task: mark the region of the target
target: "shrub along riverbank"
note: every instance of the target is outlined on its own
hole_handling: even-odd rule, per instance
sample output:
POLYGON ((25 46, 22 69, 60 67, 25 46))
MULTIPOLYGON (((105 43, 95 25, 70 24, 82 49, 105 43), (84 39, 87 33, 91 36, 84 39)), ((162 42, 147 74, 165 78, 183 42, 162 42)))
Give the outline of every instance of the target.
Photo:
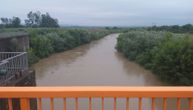
POLYGON ((120 34, 120 35, 117 39, 117 43, 116 47, 118 51, 122 52, 129 60, 135 61, 142 65, 146 68, 152 70, 154 74, 155 74, 162 80, 168 83, 175 85, 193 85, 193 38, 189 36, 191 35, 179 34, 175 34, 163 32, 140 31, 139 31, 129 31, 131 32, 120 34))
POLYGON ((40 59, 47 57, 52 54, 54 53, 61 52, 71 49, 80 45, 88 43, 94 40, 100 39, 101 38, 111 33, 111 32, 104 29, 102 30, 95 30, 77 29, 43 29, 39 28, 41 29, 28 29, 27 32, 29 33, 30 39, 30 47, 28 51, 29 57, 29 63, 30 65, 37 62, 40 59))
MULTIPOLYGON (((30 41, 30 47, 28 50, 29 64, 31 65, 39 61, 39 59, 45 58, 54 53, 61 52, 71 49, 80 45, 88 43, 94 40, 96 40, 106 36, 107 35, 113 33, 119 33, 128 30, 127 28, 102 28, 87 28, 82 27, 78 28, 6 28, 0 29, 0 33, 6 32, 8 34, 11 32, 25 32, 29 34, 30 41)), ((12 50, 16 51, 14 46, 12 50)))

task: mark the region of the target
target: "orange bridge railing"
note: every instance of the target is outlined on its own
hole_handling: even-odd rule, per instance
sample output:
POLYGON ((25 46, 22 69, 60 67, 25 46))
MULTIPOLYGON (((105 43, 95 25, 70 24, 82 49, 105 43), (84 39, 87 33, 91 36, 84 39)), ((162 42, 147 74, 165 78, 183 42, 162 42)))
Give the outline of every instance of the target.
POLYGON ((75 110, 79 110, 79 98, 88 98, 88 109, 86 110, 92 110, 93 108, 92 106, 93 100, 91 99, 96 98, 101 98, 101 110, 104 110, 105 103, 104 102, 104 98, 113 98, 114 100, 113 106, 114 110, 117 110, 117 98, 126 98, 125 102, 124 107, 125 105, 126 110, 129 110, 130 102, 129 104, 129 99, 132 98, 138 98, 138 110, 143 110, 142 105, 143 101, 143 98, 150 98, 151 100, 151 110, 155 110, 155 99, 158 98, 163 98, 163 102, 162 106, 163 110, 166 110, 167 104, 167 102, 166 102, 168 98, 175 98, 177 99, 176 104, 176 108, 177 110, 181 110, 181 99, 183 98, 187 98, 188 100, 188 110, 193 110, 193 87, 112 87, 103 87, 94 87, 96 86, 92 87, 88 86, 90 87, 1 87, 0 90, 0 98, 5 98, 9 100, 7 102, 8 106, 8 110, 13 110, 13 106, 12 99, 15 98, 19 98, 20 102, 20 109, 23 110, 30 110, 29 103, 29 99, 33 98, 37 99, 37 105, 38 110, 42 110, 42 98, 49 98, 50 100, 50 110, 54 110, 56 108, 54 103, 54 99, 57 98, 62 98, 63 100, 63 109, 66 110, 67 102, 66 104, 66 99, 69 98, 75 98, 75 110))

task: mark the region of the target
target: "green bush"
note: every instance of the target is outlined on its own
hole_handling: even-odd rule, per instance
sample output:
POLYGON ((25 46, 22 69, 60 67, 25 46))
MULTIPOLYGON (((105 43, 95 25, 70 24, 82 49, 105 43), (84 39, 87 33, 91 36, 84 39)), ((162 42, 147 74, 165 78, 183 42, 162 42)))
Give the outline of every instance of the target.
POLYGON ((169 40, 159 47, 157 51, 155 51, 153 59, 152 59, 154 63, 153 67, 153 71, 163 80, 173 84, 180 85, 193 85, 193 44, 193 39, 189 37, 186 37, 182 38, 174 38, 169 40))
POLYGON ((69 30, 68 33, 72 36, 73 36, 76 41, 78 45, 81 44, 88 43, 92 40, 91 39, 88 32, 87 31, 79 30, 75 29, 77 30, 69 30))
MULTIPOLYGON (((112 30, 107 30, 102 28, 96 29, 82 28, 84 29, 74 29, 54 28, 13 28, 5 29, 7 28, 0 30, 0 32, 7 32, 9 35, 10 33, 9 32, 21 32, 21 31, 29 34, 30 40, 30 49, 28 50, 29 60, 29 64, 32 65, 32 64, 37 62, 39 59, 47 57, 52 54, 58 52, 60 52, 71 49, 80 45, 88 43, 94 40, 100 39, 101 38, 113 32, 112 30)), ((17 45, 13 45, 11 49, 9 50, 16 50, 17 45)), ((11 44, 15 44, 14 42, 11 44)))
POLYGON ((65 47, 64 49, 64 43, 66 43, 62 37, 61 37, 56 33, 49 33, 45 35, 47 36, 46 37, 49 39, 54 50, 54 52, 59 52, 64 51, 65 47))
POLYGON ((104 30, 93 32, 92 32, 89 30, 72 29, 68 30, 64 29, 48 28, 40 28, 32 29, 34 28, 30 28, 25 31, 28 32, 30 36, 30 47, 31 47, 28 52, 29 52, 29 61, 30 65, 38 61, 38 59, 47 57, 51 54, 53 53, 60 52, 76 47, 83 44, 91 42, 93 40, 95 40, 103 37, 108 34, 109 34, 109 32, 104 30))
POLYGON ((28 55, 28 60, 30 67, 32 63, 33 64, 37 62, 38 62, 39 59, 35 54, 34 50, 31 48, 30 47, 27 51, 28 55))
POLYGON ((132 32, 125 33, 120 35, 117 39, 117 47, 118 51, 119 51, 123 52, 126 56, 127 57, 131 60, 138 60, 139 56, 140 55, 144 54, 144 55, 150 52, 150 50, 156 46, 157 46, 163 41, 163 37, 161 37, 165 34, 161 32, 159 33, 154 32, 138 31, 130 31, 132 32))
POLYGON ((49 39, 48 38, 46 35, 37 35, 39 36, 30 37, 30 46, 34 51, 36 56, 38 56, 40 58, 48 57, 51 53, 53 53, 54 50, 52 46, 51 40, 49 39))
POLYGON ((77 46, 78 46, 79 43, 78 42, 76 38, 69 33, 68 32, 64 32, 62 33, 61 34, 62 39, 63 38, 65 43, 64 44, 65 50, 73 48, 77 46))
POLYGON ((125 33, 120 35, 117 39, 117 47, 116 45, 117 50, 121 52, 129 59, 137 62, 142 65, 146 68, 150 69, 158 76, 163 80, 171 84, 178 85, 193 85, 193 38, 191 37, 185 37, 184 35, 180 34, 175 34, 162 32, 140 31, 130 31, 132 32, 125 33))

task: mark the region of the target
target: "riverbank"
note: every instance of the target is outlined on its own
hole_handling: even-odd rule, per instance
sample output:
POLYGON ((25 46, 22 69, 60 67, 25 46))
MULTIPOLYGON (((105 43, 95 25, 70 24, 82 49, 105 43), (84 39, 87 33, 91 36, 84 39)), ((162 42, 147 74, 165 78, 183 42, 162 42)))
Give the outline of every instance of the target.
MULTIPOLYGON (((115 29, 95 28, 70 28, 72 29, 64 28, 9 28, 11 29, 6 28, 5 29, 1 29, 0 32, 5 32, 8 34, 11 32, 24 32, 29 34, 29 42, 30 48, 27 50, 28 54, 28 58, 29 64, 30 66, 35 63, 36 63, 41 59, 45 58, 55 53, 66 51, 81 45, 89 43, 92 41, 97 40, 104 37, 109 34, 118 31, 123 31, 120 29, 115 29)), ((14 48, 9 50, 14 50, 16 49, 18 44, 15 44, 15 47, 12 47, 14 48)))
POLYGON ((32 28, 28 29, 22 30, 28 33, 29 35, 30 48, 28 49, 29 65, 35 64, 36 63, 41 59, 45 58, 51 55, 52 54, 65 51, 87 43, 89 43, 94 40, 98 40, 98 39, 102 38, 108 34, 112 32, 109 31, 104 29, 88 30, 90 29, 70 29, 52 28, 32 28))
MULTIPOLYGON (((84 45, 79 46, 70 50, 59 53, 54 54, 48 57, 41 60, 37 63, 32 66, 36 72, 36 78, 37 86, 161 86, 162 84, 150 71, 146 70, 139 65, 133 62, 128 61, 123 55, 117 52, 115 48, 116 43, 116 39, 118 36, 118 34, 112 34, 103 38, 84 45)), ((138 101, 134 100, 130 100, 131 106, 133 109, 137 109, 137 105, 138 101)), ((144 107, 150 110, 151 101, 146 100, 144 107)), ((58 109, 62 109, 62 106, 56 101, 58 109)), ((80 105, 80 109, 87 109, 87 106, 80 105)), ((74 109, 71 104, 68 109, 74 109)), ((93 109, 98 109, 98 106, 94 106, 93 109)), ((85 103, 82 99, 79 103, 85 103)), ((107 107, 112 108, 108 104, 107 107)), ((116 109, 122 109, 121 107, 116 109)))
POLYGON ((103 38, 85 45, 79 46, 73 49, 59 53, 54 54, 47 58, 41 60, 37 63, 32 66, 36 72, 36 76, 37 86, 70 86, 77 85, 75 86, 81 85, 79 86, 97 85, 97 86, 101 85, 133 86, 153 86, 162 85, 162 83, 158 80, 156 78, 151 72, 146 70, 134 62, 130 62, 119 53, 115 50, 116 40, 119 34, 112 34, 103 38))
POLYGON ((30 29, 26 31, 29 33, 30 39, 30 47, 28 51, 29 57, 29 64, 31 65, 38 62, 40 59, 45 58, 51 55, 52 54, 65 51, 87 43, 89 43, 94 40, 97 40, 104 37, 105 36, 110 33, 109 31, 105 30, 94 30, 96 31, 90 30, 72 29, 67 29, 69 30, 63 29, 30 29))
POLYGON ((193 85, 193 72, 192 74, 193 68, 192 69, 193 63, 193 40, 191 36, 184 34, 176 34, 164 32, 144 31, 129 31, 131 32, 121 34, 118 38, 117 41, 117 45, 116 47, 118 51, 123 53, 128 59, 136 62, 148 69, 150 70, 163 81, 173 85, 189 85, 189 86, 193 85))

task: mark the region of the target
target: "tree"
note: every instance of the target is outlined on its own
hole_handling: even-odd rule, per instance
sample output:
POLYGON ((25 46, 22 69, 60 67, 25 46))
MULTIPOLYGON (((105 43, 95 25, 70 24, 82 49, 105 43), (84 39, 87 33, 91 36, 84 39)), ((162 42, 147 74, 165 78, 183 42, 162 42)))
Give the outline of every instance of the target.
POLYGON ((47 14, 42 14, 41 16, 42 20, 40 26, 41 27, 59 27, 58 22, 58 20, 53 18, 48 14, 50 13, 45 13, 47 14))
POLYGON ((30 11, 27 15, 28 20, 27 18, 25 21, 26 26, 31 27, 39 27, 41 22, 41 13, 39 11, 35 12, 30 11))
POLYGON ((12 27, 15 27, 16 28, 21 26, 21 21, 19 17, 13 17, 12 20, 12 24, 11 22, 12 27))
POLYGON ((15 27, 13 28, 21 27, 21 21, 19 17, 14 17, 12 18, 1 18, 1 20, 2 24, 0 24, 4 27, 15 27))
POLYGON ((42 13, 38 11, 37 12, 33 12, 31 11, 27 14, 27 18, 29 18, 25 20, 25 23, 27 27, 59 27, 58 22, 58 20, 53 18, 49 15, 49 13, 44 14, 40 14, 42 13))
POLYGON ((193 25, 191 24, 187 24, 182 26, 177 25, 167 26, 168 25, 161 26, 157 26, 149 27, 148 30, 161 31, 167 31, 177 33, 193 33, 193 25))
POLYGON ((7 18, 1 18, 2 25, 6 25, 9 24, 9 19, 7 18))
POLYGON ((189 33, 193 32, 193 26, 191 24, 187 24, 182 26, 182 31, 185 32, 189 32, 189 33))

